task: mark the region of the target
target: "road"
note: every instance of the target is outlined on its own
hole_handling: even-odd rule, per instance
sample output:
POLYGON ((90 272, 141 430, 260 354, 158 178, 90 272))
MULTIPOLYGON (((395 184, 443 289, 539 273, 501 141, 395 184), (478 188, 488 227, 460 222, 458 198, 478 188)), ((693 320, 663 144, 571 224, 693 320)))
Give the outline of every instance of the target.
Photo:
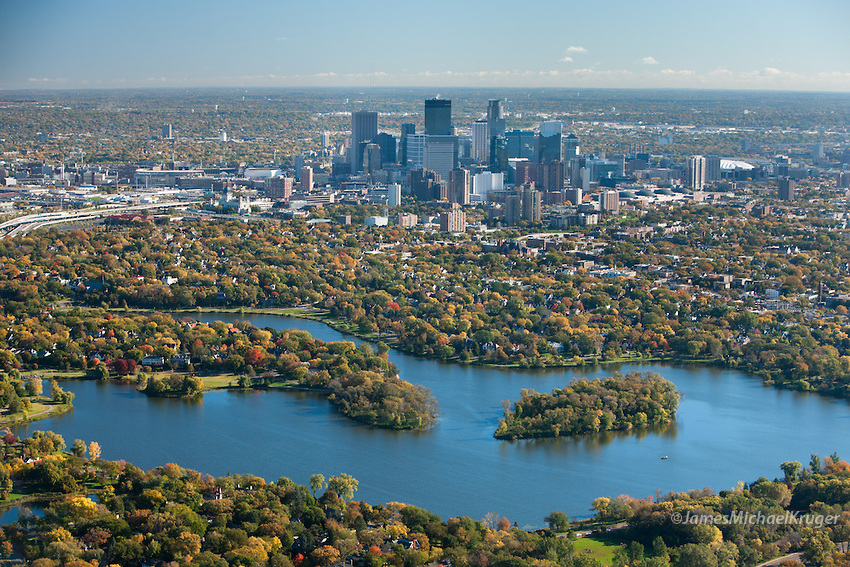
POLYGON ((77 211, 65 211, 27 215, 11 219, 0 224, 0 232, 4 233, 2 237, 19 236, 36 229, 51 225, 88 220, 116 215, 138 213, 143 213, 149 210, 166 210, 170 208, 184 208, 191 205, 196 205, 198 202, 172 201, 159 203, 138 205, 90 208, 77 211))
POLYGON ((780 565, 787 561, 796 561, 802 563, 802 553, 798 552, 779 557, 773 559, 762 563, 755 567, 771 567, 780 565))

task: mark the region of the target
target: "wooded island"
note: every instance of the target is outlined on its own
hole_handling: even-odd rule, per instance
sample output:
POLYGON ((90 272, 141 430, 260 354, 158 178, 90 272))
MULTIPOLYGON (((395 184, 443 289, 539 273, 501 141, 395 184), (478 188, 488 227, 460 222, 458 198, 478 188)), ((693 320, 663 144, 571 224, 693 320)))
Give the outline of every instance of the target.
POLYGON ((565 436, 614 430, 621 430, 666 424, 674 422, 680 396, 675 385, 655 373, 631 372, 625 376, 616 376, 602 379, 574 381, 564 389, 554 389, 551 394, 541 394, 531 390, 523 390, 520 398, 511 408, 505 403, 505 418, 501 420, 494 436, 499 439, 512 439, 565 436))

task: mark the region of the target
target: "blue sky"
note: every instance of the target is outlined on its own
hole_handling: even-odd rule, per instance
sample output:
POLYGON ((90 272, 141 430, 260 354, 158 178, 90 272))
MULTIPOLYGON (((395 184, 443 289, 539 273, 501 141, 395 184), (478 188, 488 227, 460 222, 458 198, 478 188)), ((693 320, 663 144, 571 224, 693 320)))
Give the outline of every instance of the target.
POLYGON ((437 0, 418 2, 379 0, 338 1, 208 0, 0 0, 0 89, 63 88, 262 86, 378 86, 567 87, 761 89, 850 92, 850 3, 845 0, 715 0, 697 3, 688 0, 639 2, 632 0, 489 1, 437 0))

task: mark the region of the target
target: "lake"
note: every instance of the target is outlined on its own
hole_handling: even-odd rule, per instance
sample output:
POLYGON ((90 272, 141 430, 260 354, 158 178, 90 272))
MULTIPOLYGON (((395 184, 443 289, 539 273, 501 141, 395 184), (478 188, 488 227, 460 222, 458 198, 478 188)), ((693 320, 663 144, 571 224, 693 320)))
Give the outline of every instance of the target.
MULTIPOLYGON (((76 438, 101 443, 103 459, 124 459, 146 469, 171 462, 217 476, 232 473, 252 473, 272 482, 283 476, 307 485, 311 474, 349 473, 361 482, 355 497, 374 504, 397 500, 426 508, 445 518, 464 515, 478 520, 493 511, 524 527, 540 527, 546 514, 558 509, 572 516, 587 516, 593 498, 626 494, 642 497, 709 486, 717 491, 734 487, 738 481, 752 482, 761 476, 781 476, 780 463, 795 459, 807 466, 811 453, 850 455, 850 405, 848 401, 763 387, 761 379, 728 369, 651 364, 620 365, 578 370, 514 370, 445 364, 390 351, 403 379, 430 387, 441 406, 438 426, 425 432, 398 432, 372 429, 338 415, 323 397, 305 392, 210 392, 198 401, 146 398, 131 386, 91 381, 65 382, 62 387, 77 394, 72 412, 17 428, 15 434, 26 435, 35 430, 52 430, 64 436, 69 447, 76 438), (500 441, 491 437, 503 412, 501 401, 517 399, 524 387, 544 392, 565 386, 573 377, 595 377, 634 370, 656 372, 675 383, 682 394, 677 423, 664 431, 518 441, 500 441)), ((302 329, 325 341, 353 340, 320 323, 265 314, 238 317, 261 327, 302 329)), ((235 320, 227 314, 199 316, 202 321, 235 320)))

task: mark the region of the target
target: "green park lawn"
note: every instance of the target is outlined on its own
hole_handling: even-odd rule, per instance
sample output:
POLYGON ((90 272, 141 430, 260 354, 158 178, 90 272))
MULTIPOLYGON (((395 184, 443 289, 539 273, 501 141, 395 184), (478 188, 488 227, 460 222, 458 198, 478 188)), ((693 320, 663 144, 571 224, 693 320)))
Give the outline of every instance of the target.
POLYGON ((614 532, 581 538, 574 540, 575 552, 598 560, 607 565, 611 565, 616 550, 621 549, 622 538, 614 532))
POLYGON ((204 389, 206 390, 220 388, 225 388, 231 385, 236 385, 239 377, 232 374, 226 373, 225 374, 201 375, 200 377, 204 384, 204 389))

